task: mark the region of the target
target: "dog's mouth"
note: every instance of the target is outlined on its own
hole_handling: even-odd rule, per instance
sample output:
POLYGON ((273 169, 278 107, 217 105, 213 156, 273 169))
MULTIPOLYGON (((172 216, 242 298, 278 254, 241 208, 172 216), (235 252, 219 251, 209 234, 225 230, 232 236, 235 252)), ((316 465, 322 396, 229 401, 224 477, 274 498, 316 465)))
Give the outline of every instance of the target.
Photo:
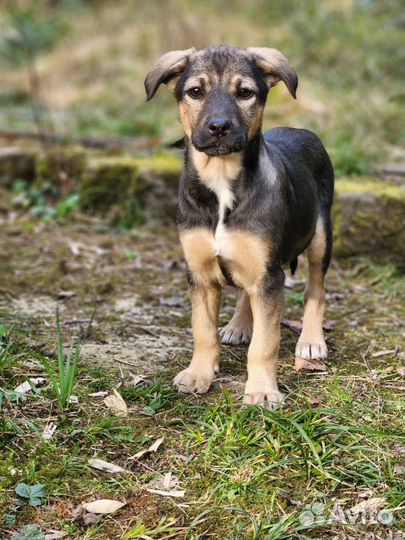
POLYGON ((204 153, 212 157, 216 156, 220 156, 241 152, 246 145, 246 141, 241 139, 231 144, 226 144, 220 140, 214 143, 209 144, 205 145, 200 145, 193 142, 193 146, 199 151, 204 153))

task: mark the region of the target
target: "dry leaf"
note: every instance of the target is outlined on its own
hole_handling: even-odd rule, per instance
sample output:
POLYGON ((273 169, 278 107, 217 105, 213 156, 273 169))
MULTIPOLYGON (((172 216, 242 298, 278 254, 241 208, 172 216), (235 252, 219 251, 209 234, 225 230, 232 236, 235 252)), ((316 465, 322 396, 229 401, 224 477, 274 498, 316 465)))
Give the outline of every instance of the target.
POLYGON ((164 437, 162 437, 158 439, 147 449, 137 452, 133 457, 132 455, 132 459, 138 459, 149 453, 156 452, 159 447, 162 443, 164 439, 164 437))
POLYGON ((148 492, 164 496, 175 497, 184 497, 185 495, 185 491, 183 490, 174 490, 168 491, 156 489, 147 489, 148 492))
POLYGON ((106 499, 102 499, 87 503, 81 503, 84 510, 90 513, 97 514, 110 514, 115 512, 127 504, 119 501, 112 500, 106 499))
POLYGON ((302 329, 302 322, 297 320, 295 320, 283 319, 282 322, 283 325, 298 333, 301 333, 302 329))
POLYGON ((100 470, 112 473, 116 473, 125 472, 125 469, 119 466, 109 462, 100 459, 94 458, 92 458, 88 460, 89 465, 94 468, 100 470))
POLYGON ((46 381, 46 379, 42 377, 35 377, 29 379, 23 383, 22 383, 15 388, 14 391, 17 392, 24 394, 30 391, 32 391, 32 387, 30 384, 30 382, 35 385, 38 385, 46 381))
POLYGON ((102 518, 102 514, 88 513, 84 513, 82 516, 83 523, 86 525, 90 525, 97 524, 102 518))
POLYGON ((136 386, 142 382, 143 382, 146 380, 145 376, 140 375, 136 375, 131 372, 129 372, 129 374, 131 378, 130 384, 134 386, 136 386))
POLYGON ((45 534, 45 540, 56 540, 60 538, 62 538, 68 535, 69 534, 67 531, 63 531, 51 530, 49 533, 45 534))
POLYGON ((383 505, 386 502, 384 498, 378 497, 374 497, 376 498, 371 498, 361 502, 350 508, 350 512, 353 514, 357 514, 363 512, 376 509, 383 505))
POLYGON ((117 390, 113 388, 113 394, 111 394, 104 399, 104 402, 107 407, 118 416, 127 416, 128 412, 127 406, 124 400, 117 390))
POLYGON ((294 369, 297 371, 305 370, 306 371, 320 371, 324 372, 327 370, 326 365, 317 359, 304 359, 300 357, 295 357, 295 364, 294 369))
POLYGON ((149 489, 154 489, 168 491, 172 490, 179 487, 180 483, 179 479, 170 472, 167 472, 164 476, 160 476, 151 480, 148 485, 149 489))

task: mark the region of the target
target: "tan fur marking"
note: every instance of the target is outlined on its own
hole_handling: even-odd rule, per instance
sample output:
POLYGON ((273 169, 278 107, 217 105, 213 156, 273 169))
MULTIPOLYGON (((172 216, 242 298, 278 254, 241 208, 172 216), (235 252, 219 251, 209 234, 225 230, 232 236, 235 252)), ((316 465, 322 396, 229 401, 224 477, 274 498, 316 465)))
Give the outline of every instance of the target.
POLYGON ((324 228, 321 218, 318 218, 316 230, 313 238, 307 250, 308 266, 309 275, 307 284, 304 295, 305 303, 302 332, 296 347, 296 355, 305 358, 321 358, 326 357, 327 353, 326 345, 323 333, 323 320, 325 308, 325 301, 324 278, 322 267, 322 263, 326 248, 326 241, 324 228))
POLYGON ((210 387, 216 373, 219 369, 219 351, 218 318, 221 294, 220 286, 215 287, 191 287, 190 292, 192 307, 192 326, 194 345, 193 356, 189 366, 175 377, 174 383, 178 388, 180 392, 201 394, 207 392, 210 387))
POLYGON ((249 294, 258 287, 264 276, 266 271, 266 265, 270 252, 270 243, 265 241, 261 238, 253 233, 244 231, 224 230, 220 238, 217 239, 219 254, 229 269, 236 285, 246 290, 249 294))
POLYGON ((253 327, 253 317, 249 297, 246 291, 242 290, 238 299, 233 316, 227 325, 221 329, 220 333, 223 343, 237 344, 244 343, 249 343, 251 339, 253 327))
POLYGON ((252 340, 248 352, 248 379, 246 384, 244 402, 250 404, 263 404, 270 408, 274 408, 281 401, 283 396, 278 390, 277 379, 278 356, 280 337, 280 326, 282 303, 282 293, 276 294, 272 299, 261 294, 259 289, 255 288, 250 292, 250 299, 254 322, 252 340))
POLYGON ((249 140, 259 133, 261 131, 262 125, 262 120, 264 108, 264 106, 260 106, 258 104, 255 108, 254 115, 250 120, 250 122, 248 132, 248 136, 249 140))
POLYGON ((234 153, 227 155, 215 157, 209 156, 203 152, 201 152, 192 147, 191 158, 201 179, 211 190, 212 187, 219 178, 229 181, 234 180, 238 175, 242 165, 241 160, 242 158, 241 153, 234 153))
POLYGON ((201 286, 209 287, 214 284, 225 285, 225 279, 219 266, 217 256, 217 248, 214 237, 211 231, 203 228, 197 228, 180 232, 180 239, 188 266, 193 275, 194 280, 201 286))

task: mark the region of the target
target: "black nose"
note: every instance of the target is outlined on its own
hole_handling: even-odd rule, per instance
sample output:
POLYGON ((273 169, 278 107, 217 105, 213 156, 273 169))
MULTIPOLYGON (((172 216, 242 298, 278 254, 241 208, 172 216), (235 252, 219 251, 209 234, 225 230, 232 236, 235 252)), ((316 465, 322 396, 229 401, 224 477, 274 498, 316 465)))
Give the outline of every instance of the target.
POLYGON ((225 118, 213 118, 209 121, 208 125, 208 129, 211 134, 217 137, 221 137, 225 135, 229 130, 231 126, 231 124, 229 120, 225 118))

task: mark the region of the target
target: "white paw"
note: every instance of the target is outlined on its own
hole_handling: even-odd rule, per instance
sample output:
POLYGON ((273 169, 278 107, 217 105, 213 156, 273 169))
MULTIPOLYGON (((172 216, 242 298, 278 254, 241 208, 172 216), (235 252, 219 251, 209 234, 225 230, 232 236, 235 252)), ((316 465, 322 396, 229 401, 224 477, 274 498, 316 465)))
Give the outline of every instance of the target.
POLYGON ((302 340, 302 342, 300 338, 296 346, 295 352, 295 356, 305 359, 322 359, 327 357, 327 348, 326 344, 324 340, 318 340, 310 342, 307 340, 302 340))
POLYGON ((252 382, 248 380, 246 384, 244 397, 243 399, 243 403, 249 405, 259 405, 266 409, 273 410, 279 407, 284 400, 284 396, 278 389, 276 384, 263 382, 253 381, 252 382))
POLYGON ((173 381, 174 386, 176 387, 179 393, 190 393, 203 394, 208 391, 214 379, 215 374, 214 371, 202 372, 195 370, 189 367, 177 374, 173 381))
POLYGON ((220 330, 221 342, 224 344, 230 344, 234 345, 245 344, 249 344, 251 340, 253 330, 251 325, 244 326, 240 326, 230 322, 220 330))
POLYGON ((278 408, 284 400, 284 396, 280 391, 276 391, 264 393, 260 392, 253 394, 245 394, 243 399, 243 403, 247 405, 258 405, 268 410, 274 410, 278 408))

